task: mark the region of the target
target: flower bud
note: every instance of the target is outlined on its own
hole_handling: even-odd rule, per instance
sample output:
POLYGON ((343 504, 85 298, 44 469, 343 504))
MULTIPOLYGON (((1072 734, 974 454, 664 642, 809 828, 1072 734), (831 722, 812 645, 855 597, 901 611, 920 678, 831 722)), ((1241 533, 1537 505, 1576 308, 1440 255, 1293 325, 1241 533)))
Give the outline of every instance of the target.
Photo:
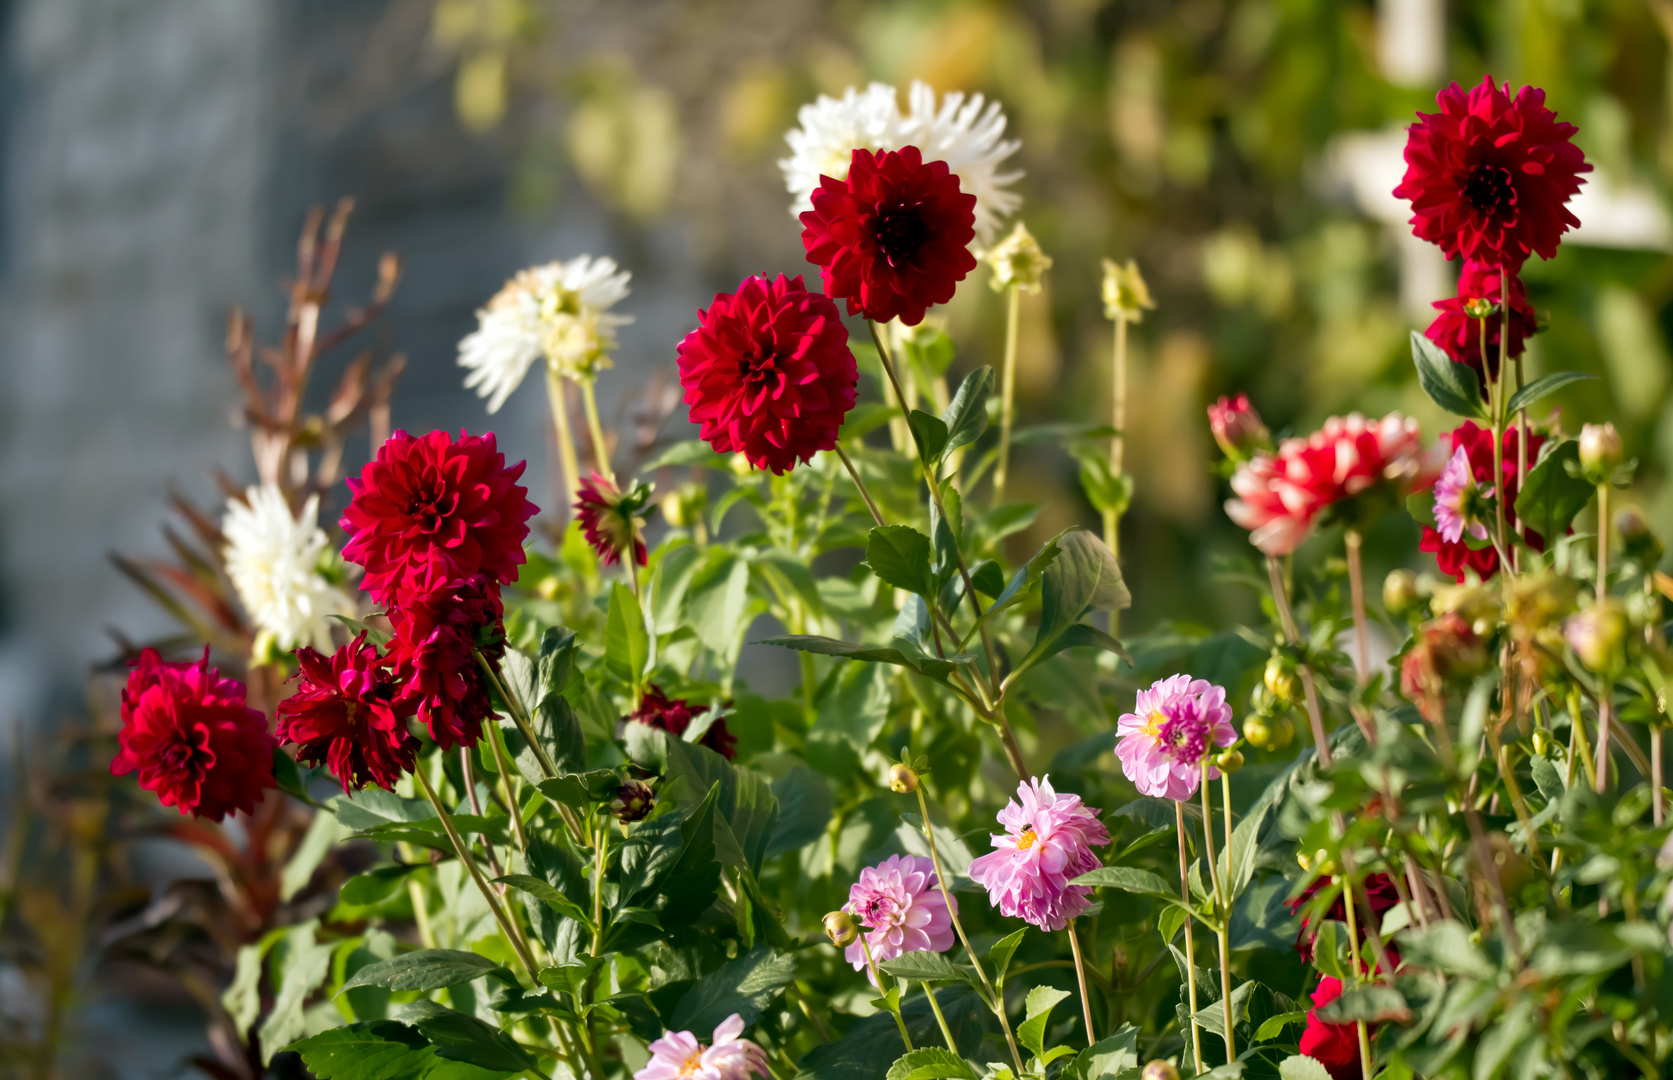
POLYGON ((1621 463, 1624 450, 1622 439, 1612 423, 1607 422, 1601 425, 1585 424, 1579 438, 1579 458, 1582 469, 1593 483, 1599 484, 1607 482, 1610 475, 1621 463))
POLYGON ((1551 747, 1551 738, 1543 728, 1536 728, 1532 735, 1533 748, 1538 755, 1545 756, 1551 747))
POLYGON ((858 931, 855 922, 848 913, 839 909, 828 913, 823 920, 825 932, 835 946, 842 949, 851 944, 857 939, 858 931))
POLYGON ((1271 749, 1272 729, 1266 718, 1259 713, 1255 713, 1246 718, 1242 727, 1244 739, 1251 745, 1259 749, 1271 749))
POLYGON ((1134 260, 1130 260, 1123 266, 1106 257, 1102 262, 1103 270, 1102 297, 1107 319, 1141 323, 1144 310, 1154 310, 1156 305, 1134 260))
POLYGON ((1027 292, 1038 292, 1043 274, 1052 264, 1052 259, 1044 253, 1038 242, 1020 220, 1007 237, 984 254, 983 258, 993 269, 992 287, 997 293, 1013 285, 1027 292))
POLYGON ((1597 673, 1608 673, 1620 670, 1625 664, 1625 648, 1628 626, 1617 602, 1608 599, 1574 614, 1564 623, 1564 637, 1586 668, 1597 673))
POLYGON ((1228 748, 1215 757, 1215 765, 1222 771, 1229 774, 1237 771, 1244 766, 1244 756, 1237 748, 1228 748))
POLYGON ((1292 664, 1284 657, 1275 655, 1269 658, 1264 671, 1263 683, 1277 705, 1286 707, 1294 704, 1300 691, 1300 685, 1292 664))
POLYGON ((1207 409, 1213 436, 1227 457, 1235 461, 1245 461, 1257 451, 1270 446, 1270 433, 1245 394, 1240 393, 1233 397, 1221 397, 1207 409))
POLYGON ((894 792, 903 794, 915 792, 919 783, 919 777, 917 773, 904 763, 897 763, 891 767, 888 778, 889 787, 894 792))
POLYGON ((649 815, 655 804, 655 791, 647 784, 637 779, 628 779, 618 789, 610 805, 610 811, 620 823, 627 824, 641 821, 649 815))
POLYGON ((1417 609, 1422 601, 1416 576, 1411 570, 1399 569, 1390 573, 1385 579, 1383 587, 1383 604, 1391 616, 1403 617, 1417 609))
POLYGON ((1664 550, 1663 544, 1651 530, 1641 511, 1634 507, 1627 507, 1616 514, 1615 525, 1628 556, 1652 567, 1659 562, 1664 550))
POLYGON ((1463 305, 1463 309, 1466 315, 1473 319, 1484 319, 1489 318, 1498 313, 1498 305, 1488 297, 1466 299, 1463 305))
POLYGON ((1281 716, 1271 723, 1270 727, 1271 731, 1268 749, 1275 750, 1281 750, 1288 746, 1295 738, 1295 725, 1289 716, 1281 716))
POLYGON ((1180 1080, 1181 1076, 1179 1069, 1170 1061, 1157 1059, 1149 1062, 1143 1067, 1140 1076, 1140 1080, 1180 1080))

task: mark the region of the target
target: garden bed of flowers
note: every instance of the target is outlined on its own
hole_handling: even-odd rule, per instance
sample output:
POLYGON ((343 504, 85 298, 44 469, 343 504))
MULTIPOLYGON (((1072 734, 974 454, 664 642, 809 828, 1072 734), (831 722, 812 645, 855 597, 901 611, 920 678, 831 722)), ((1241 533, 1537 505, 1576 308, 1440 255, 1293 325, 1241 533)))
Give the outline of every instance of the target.
POLYGON ((1140 267, 1106 260, 1102 300, 1114 333, 1107 424, 1015 426, 1018 301, 1052 266, 1020 219, 1002 111, 981 98, 875 85, 805 107, 784 167, 809 265, 769 269, 716 297, 671 351, 696 439, 647 446, 602 425, 594 388, 607 374, 631 277, 611 259, 578 256, 519 272, 484 307, 458 358, 492 415, 537 372, 548 396, 567 506, 542 514, 493 433, 390 431, 387 392, 399 369, 353 365, 321 415, 301 411, 315 356, 356 332, 394 290, 399 266, 386 260, 372 304, 332 331, 318 323, 348 213, 309 222, 282 345, 258 351, 241 319, 232 337, 261 484, 232 494, 220 523, 182 503, 202 550, 180 543, 184 568, 128 568, 186 590, 186 637, 133 656, 112 767, 187 816, 176 833, 214 862, 241 921, 218 939, 237 959, 212 1018, 254 1069, 348 1080, 530 1076, 601 1080, 1111 1080, 1118 1077, 1658 1077, 1672 1047, 1667 830, 1661 760, 1668 674, 1661 545, 1636 512, 1609 503, 1634 470, 1610 424, 1565 434, 1545 398, 1579 374, 1523 372, 1524 343, 1540 326, 1517 276, 1528 258, 1555 256, 1587 165, 1540 90, 1449 86, 1410 129, 1403 183, 1415 233, 1463 264, 1457 290, 1411 347, 1419 384, 1458 426, 1426 434, 1409 417, 1348 415, 1276 442, 1242 394, 1208 410, 1231 495, 1224 508, 1253 544, 1223 586, 1257 593, 1264 622, 1216 634, 1130 626, 1120 535, 1133 484, 1125 469, 1127 330, 1153 308, 1140 267), (1069 528, 1029 551, 1016 542, 1043 510, 1007 482, 1012 446, 1047 438, 1071 449, 1103 529, 1069 528), (1008 309, 1004 364, 948 378, 956 349, 933 316, 958 290, 987 286, 1008 309), (1415 517, 1434 568, 1364 581, 1361 538, 1390 513, 1415 517), (739 656, 762 615, 800 677, 782 700, 755 693, 739 656), (345 439, 369 424, 376 453, 356 476, 340 476, 345 439), (1035 721, 1048 712, 1081 737, 1045 761, 1035 721), (1342 556, 1296 561, 1304 543, 1342 556))

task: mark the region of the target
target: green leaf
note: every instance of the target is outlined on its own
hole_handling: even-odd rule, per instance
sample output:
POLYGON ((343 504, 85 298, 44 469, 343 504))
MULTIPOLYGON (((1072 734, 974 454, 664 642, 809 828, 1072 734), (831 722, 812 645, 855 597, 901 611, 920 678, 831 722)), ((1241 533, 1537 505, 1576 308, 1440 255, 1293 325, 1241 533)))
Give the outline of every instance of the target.
POLYGON ((406 799, 380 787, 369 785, 356 792, 332 799, 329 804, 343 826, 350 829, 364 829, 395 822, 413 823, 435 818, 434 808, 425 799, 406 799))
POLYGON ((1506 415, 1511 416, 1529 407, 1560 388, 1575 382, 1596 379, 1596 375, 1575 371, 1562 371, 1540 377, 1513 394, 1506 405, 1506 415))
POLYGON ((537 898, 559 913, 580 923, 590 933, 594 931, 595 927, 590 915, 564 893, 543 879, 525 874, 509 874, 493 879, 496 883, 506 884, 537 898))
MULTIPOLYGON (((289 901, 311 882, 314 873, 330 852, 348 833, 338 817, 329 813, 316 813, 300 843, 285 866, 281 878, 280 899, 289 901)), ((275 755, 291 760, 281 749, 275 755)))
POLYGON ((704 645, 712 651, 727 656, 739 640, 748 596, 750 572, 749 563, 716 545, 705 554, 705 561, 694 574, 687 589, 686 608, 691 625, 704 645))
POLYGON ((664 929, 674 929, 690 925, 712 906, 720 888, 721 867, 716 856, 715 805, 719 797, 721 785, 716 781, 703 799, 680 823, 682 847, 658 884, 658 890, 669 899, 663 914, 664 929))
POLYGON ((1348 941, 1345 923, 1333 920, 1323 920, 1318 924, 1317 935, 1314 940, 1314 964, 1325 974, 1346 982, 1351 982, 1355 976, 1350 973, 1350 965, 1347 961, 1348 941))
MULTIPOLYGON (((845 1034, 830 1044, 814 1046, 801 1060, 797 1080, 873 1080, 886 1075, 889 1068, 906 1052, 893 1017, 880 1012, 850 1025, 845 1034)), ((944 988, 936 995, 961 1054, 977 1054, 991 1013, 976 994, 964 988, 944 988)), ((902 1016, 915 1047, 941 1044, 942 1034, 923 994, 914 993, 902 1006, 902 1016)))
POLYGON ((1530 759, 1531 776, 1541 795, 1549 801, 1557 800, 1567 791, 1561 773, 1551 761, 1543 756, 1535 754, 1530 759))
POLYGON ((1348 988, 1332 1001, 1318 1009, 1319 1018, 1329 1023, 1346 1023, 1362 1020, 1374 1023, 1393 1021, 1404 1023, 1411 1019, 1411 1011, 1403 995, 1391 986, 1369 985, 1348 988))
POLYGON ((960 654, 948 659, 911 655, 899 648, 861 645, 816 635, 786 635, 757 641, 752 643, 771 645, 824 655, 844 657, 865 662, 886 663, 911 669, 931 678, 944 681, 958 666, 972 663, 974 658, 966 654, 960 654))
POLYGON ((381 649, 388 644, 392 637, 390 633, 375 628, 360 620, 337 614, 328 614, 327 617, 347 627, 353 635, 365 634, 367 643, 374 645, 381 649))
MULTIPOLYGON (((559 771, 575 771, 585 767, 585 739, 571 705, 564 694, 571 678, 577 645, 574 632, 564 627, 549 627, 543 632, 537 656, 532 659, 517 650, 507 649, 501 662, 502 677, 509 692, 519 701, 543 750, 559 771)), ((546 778, 545 770, 513 721, 508 718, 500 722, 501 732, 518 771, 528 782, 537 784, 546 778)))
POLYGON ((1041 619, 1033 647, 1017 668, 1019 672, 1060 650, 1058 640, 1090 610, 1118 610, 1130 606, 1131 597, 1113 555, 1101 540, 1084 530, 1073 530, 1058 540, 1059 554, 1042 573, 1042 596, 1041 619))
POLYGON ((422 949, 370 964, 362 968, 341 986, 343 991, 362 986, 375 986, 394 991, 427 991, 455 986, 496 972, 503 973, 503 980, 515 984, 515 977, 494 961, 475 953, 449 949, 422 949))
POLYGON ((884 1080, 978 1080, 979 1075, 975 1068, 962 1057, 943 1047, 928 1047, 914 1050, 902 1055, 890 1068, 884 1080))
POLYGON ((604 962, 603 958, 587 956, 572 961, 542 968, 537 975, 537 981, 543 986, 559 994, 576 995, 604 962))
POLYGON ((1421 526, 1435 527, 1434 508, 1434 488, 1430 486, 1413 491, 1406 499, 1405 504, 1408 514, 1421 526))
POLYGON ((931 574, 931 542, 927 537, 907 525, 885 525, 870 530, 866 551, 866 560, 875 575, 885 583, 926 598, 934 596, 936 584, 931 574))
POLYGON ((619 580, 611 584, 605 642, 605 660, 610 672, 623 682, 636 687, 642 684, 650 651, 650 641, 640 606, 630 589, 619 580))
POLYGON ((1066 649, 1076 647, 1087 647, 1098 648, 1121 657, 1131 665, 1132 659, 1125 647, 1116 639, 1103 630, 1086 623, 1076 623, 1068 628, 1038 655, 1031 658, 1031 663, 1037 664, 1066 649))
POLYGON ((946 424, 939 418, 926 412, 914 409, 909 415, 908 420, 919 454, 920 463, 932 469, 938 465, 948 445, 949 432, 946 424))
POLYGON ((1579 462, 1578 441, 1569 439, 1543 449, 1538 461, 1530 470, 1516 500, 1515 509, 1518 520, 1544 537, 1549 545, 1566 532, 1573 520, 1590 502, 1596 491, 1591 484, 1571 471, 1578 472, 1579 462))
POLYGON ((303 1003, 329 978, 334 944, 317 942, 315 938, 319 920, 315 919, 289 928, 282 938, 284 953, 282 962, 283 976, 272 1008, 258 1030, 265 1065, 271 1063, 272 1054, 306 1032, 303 1003))
POLYGON ((961 382, 948 407, 941 416, 947 435, 946 447, 941 456, 941 461, 955 449, 975 442, 985 430, 988 422, 987 403, 994 387, 994 370, 985 365, 968 373, 961 382))
POLYGON ((556 802, 585 811, 595 804, 607 802, 614 797, 622 782, 620 776, 613 770, 593 770, 583 773, 567 773, 557 777, 540 781, 537 786, 544 795, 556 802))
POLYGON ((1332 1080, 1332 1074, 1317 1060, 1309 1056, 1295 1055, 1286 1059, 1279 1064, 1279 1075, 1282 1080, 1332 1080))
POLYGON ((1413 330, 1411 334, 1412 353, 1421 389, 1442 409, 1459 416, 1486 419, 1486 414, 1476 376, 1472 368, 1455 362, 1420 332, 1413 330))
POLYGON ((282 1047, 299 1054, 308 1071, 320 1080, 418 1080, 433 1075, 431 1071, 438 1063, 435 1048, 411 1027, 393 1020, 375 1020, 329 1030, 282 1047))
POLYGON ((756 1023, 767 1007, 795 976, 795 958, 790 955, 781 955, 763 945, 700 978, 681 999, 668 1022, 670 1030, 710 1031, 734 1012, 742 1015, 746 1024, 756 1023))
POLYGON ((974 970, 954 964, 945 954, 919 950, 906 953, 880 964, 881 969, 895 977, 921 982, 963 982, 974 987, 980 984, 974 970))
POLYGON ((1420 967, 1480 980, 1491 979, 1496 973, 1496 968, 1471 940, 1467 929, 1456 920, 1433 920, 1426 929, 1408 928, 1396 935, 1404 960, 1420 967))
POLYGON ((1110 887, 1141 895, 1172 896, 1172 890, 1160 876, 1146 870, 1123 866, 1108 866, 1095 869, 1073 880, 1070 884, 1100 887, 1110 887))
POLYGON ((338 897, 342 904, 360 907, 378 904, 394 894, 409 873, 418 868, 411 865, 386 865, 373 868, 351 878, 340 887, 338 897))
POLYGON ((1026 564, 1017 571, 986 613, 984 617, 991 617, 998 611, 1020 600, 1027 592, 1030 586, 1041 578, 1045 571, 1061 554, 1061 540, 1075 530, 1072 526, 1045 543, 1026 564))
POLYGON ((728 458, 715 452, 708 443, 701 440, 685 440, 671 445, 640 467, 638 475, 645 476, 664 467, 701 465, 721 469, 729 468, 728 458))
POLYGON ((1016 1036, 1019 1042, 1038 1056, 1044 1052, 1044 1036, 1050 1013, 1056 1004, 1071 996, 1069 992, 1046 986, 1036 986, 1029 991, 1025 1000, 1025 1021, 1016 1028, 1016 1036))
POLYGON ((800 849, 824 836, 833 814, 834 798, 829 784, 824 777, 807 766, 798 764, 772 784, 772 792, 779 805, 780 815, 766 848, 765 857, 769 858, 800 849))
POLYGON ((999 565, 989 558, 980 562, 971 568, 972 581, 979 593, 991 597, 998 597, 1004 589, 1006 583, 999 565))
POLYGON ((724 864, 754 872, 758 870, 778 820, 778 806, 768 782, 754 771, 732 765, 724 757, 702 746, 668 738, 668 766, 673 800, 686 806, 706 801, 706 792, 716 791, 714 840, 716 857, 724 864))
POLYGON ((1124 1025, 1114 1033, 1080 1052, 1076 1059, 1067 1066, 1061 1075, 1064 1080, 1111 1080, 1125 1072, 1139 1068, 1141 1064, 1138 1053, 1138 1029, 1130 1023, 1124 1025))
POLYGON ((523 1071, 536 1063, 510 1036, 479 1019, 428 1000, 419 1000, 403 1006, 396 1018, 413 1026, 435 1046, 438 1056, 492 1070, 509 1073, 523 1071))
MULTIPOLYGON (((841 740, 857 754, 864 754, 881 732, 888 718, 891 699, 890 687, 894 676, 878 664, 850 664, 842 666, 828 684, 819 704, 819 712, 809 736, 812 745, 827 740, 841 740)), ((912 601, 921 604, 921 600, 913 596, 912 601)))
POLYGON ((1222 882, 1226 883, 1229 901, 1235 902, 1249 883, 1259 862, 1259 837, 1276 795, 1274 788, 1269 789, 1234 828, 1230 840, 1218 855, 1218 866, 1222 882))
POLYGON ((1305 1024, 1308 1010, 1295 1010, 1270 1017, 1261 1023, 1254 1036, 1254 1041, 1263 1042, 1278 1037, 1289 1026, 1295 1024, 1305 1024))
POLYGON ((989 950, 987 958, 994 969, 993 977, 996 985, 1002 987, 1011 960, 1026 932, 1026 926, 997 941, 989 950))

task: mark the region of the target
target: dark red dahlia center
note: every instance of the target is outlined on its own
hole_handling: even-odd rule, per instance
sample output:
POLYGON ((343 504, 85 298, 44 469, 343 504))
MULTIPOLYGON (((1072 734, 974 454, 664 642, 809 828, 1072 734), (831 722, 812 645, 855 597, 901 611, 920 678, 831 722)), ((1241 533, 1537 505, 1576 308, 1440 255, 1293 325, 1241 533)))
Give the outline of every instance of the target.
POLYGON ((1516 193, 1509 170, 1500 166, 1485 164, 1479 164, 1472 167, 1464 181, 1464 196, 1478 212, 1489 216, 1512 209, 1516 202, 1516 193))
POLYGON ((739 377, 746 383, 762 382, 771 378, 777 370, 777 354, 771 345, 757 343, 738 357, 739 377))
POLYGON ((426 469, 411 490, 407 508, 407 516, 419 525, 421 532, 433 533, 439 530, 443 521, 456 510, 459 500, 458 494, 452 491, 436 469, 426 469))
POLYGON ((891 267, 897 267, 909 261, 930 237, 930 230, 922 212, 922 203, 881 204, 877 207, 873 224, 874 234, 880 250, 891 267))
POLYGON ((214 756, 208 747, 208 731, 199 726, 180 733, 180 737, 159 750, 160 761, 170 773, 179 776, 185 775, 201 780, 214 762, 214 756))

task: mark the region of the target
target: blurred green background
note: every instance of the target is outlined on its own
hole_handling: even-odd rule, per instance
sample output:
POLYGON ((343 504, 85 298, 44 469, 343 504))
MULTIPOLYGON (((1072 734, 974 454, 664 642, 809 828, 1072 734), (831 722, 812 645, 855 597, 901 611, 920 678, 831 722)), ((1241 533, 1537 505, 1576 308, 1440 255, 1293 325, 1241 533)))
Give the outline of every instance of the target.
MULTIPOLYGON (((1579 212, 1584 227, 1553 261, 1527 267, 1531 297, 1552 328, 1532 345, 1531 373, 1575 367, 1604 377, 1559 398, 1563 427, 1613 417, 1643 463, 1633 495, 1660 530, 1673 527, 1673 502, 1662 483, 1673 454, 1667 338, 1673 293, 1664 193, 1673 165, 1667 44, 1673 4, 1632 0, 1522 0, 1445 4, 1438 0, 1210 0, 1007 4, 965 0, 906 3, 583 5, 516 0, 440 0, 433 13, 435 42, 456 51, 455 104, 461 124, 512 140, 517 162, 505 195, 510 212, 538 217, 585 193, 643 231, 674 221, 704 277, 722 288, 746 272, 804 269, 775 166, 800 104, 872 79, 984 93, 1003 102, 1025 174, 1023 218, 1055 260, 1044 293, 1024 300, 1018 395, 1023 421, 1107 419, 1111 334, 1097 301, 1100 257, 1137 258, 1160 305, 1136 332, 1130 459, 1138 485, 1123 552, 1137 599, 1131 626, 1168 619, 1217 624, 1240 613, 1249 596, 1213 587, 1212 556, 1250 550, 1224 517, 1203 408, 1219 394, 1246 390, 1275 431, 1305 433, 1333 412, 1406 410, 1435 438, 1449 425, 1414 387, 1406 334, 1427 324, 1428 302, 1450 294, 1457 271, 1409 236, 1390 190, 1400 177, 1400 131, 1447 80, 1478 83, 1483 74, 1542 87, 1597 169, 1579 212), (611 31, 654 14, 655 31, 611 31)), ((1061 449, 1044 445, 1022 456, 1021 483, 1051 505, 1035 530, 1046 535, 1073 520, 1096 523, 1061 449)), ((974 280, 942 314, 960 350, 954 371, 1001 359, 1001 300, 974 280)), ((1403 517, 1372 537, 1371 569, 1426 564, 1403 517)))

